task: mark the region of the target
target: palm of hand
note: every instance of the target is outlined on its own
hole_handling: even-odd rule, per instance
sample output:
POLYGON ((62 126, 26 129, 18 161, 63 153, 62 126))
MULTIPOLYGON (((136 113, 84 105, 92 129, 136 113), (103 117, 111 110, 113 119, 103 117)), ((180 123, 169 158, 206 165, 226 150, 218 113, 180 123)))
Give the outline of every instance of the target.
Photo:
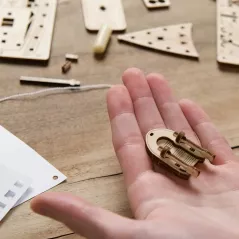
POLYGON ((187 100, 176 102, 172 95, 167 82, 160 76, 154 74, 146 77, 137 68, 126 71, 123 77, 124 86, 113 87, 108 93, 108 109, 111 123, 114 147, 123 171, 129 199, 132 210, 137 220, 126 219, 99 208, 95 208, 78 198, 62 194, 45 194, 33 201, 32 206, 37 213, 51 217, 64 223, 76 232, 88 238, 124 238, 151 239, 158 238, 167 239, 182 238, 186 239, 213 238, 221 239, 226 238, 238 238, 239 232, 237 225, 239 221, 238 203, 239 199, 239 165, 229 146, 216 130, 214 126, 201 108, 192 102, 187 100), (179 179, 164 171, 157 173, 152 170, 152 164, 145 151, 144 136, 150 129, 166 127, 178 131, 185 131, 192 141, 197 141, 197 135, 202 145, 216 155, 215 165, 207 163, 201 166, 202 171, 199 178, 186 181, 179 179))
POLYGON ((138 185, 134 185, 133 194, 141 194, 140 188, 147 188, 146 193, 142 189, 145 201, 139 205, 136 211, 138 219, 143 219, 147 221, 141 227, 142 231, 141 236, 136 238, 161 238, 165 239, 192 238, 238 238, 239 232, 238 228, 239 216, 238 212, 239 208, 238 202, 239 198, 238 186, 239 186, 237 173, 239 169, 238 165, 231 165, 222 169, 221 172, 203 172, 198 179, 195 179, 189 186, 187 182, 177 182, 160 178, 154 173, 147 173, 142 176, 138 185))

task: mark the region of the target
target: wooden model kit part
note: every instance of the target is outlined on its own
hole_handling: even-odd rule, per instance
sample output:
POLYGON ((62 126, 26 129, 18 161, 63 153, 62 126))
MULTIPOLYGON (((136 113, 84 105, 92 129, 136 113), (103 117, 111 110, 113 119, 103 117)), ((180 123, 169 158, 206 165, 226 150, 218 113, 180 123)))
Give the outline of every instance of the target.
POLYGON ((90 30, 91 31, 97 31, 105 24, 109 26, 113 31, 122 31, 126 29, 126 23, 123 6, 121 0, 82 0, 82 5, 85 24, 86 29, 90 30))
POLYGON ((62 68, 62 73, 65 74, 71 69, 71 61, 67 61, 62 65, 61 70, 62 68))
POLYGON ((80 55, 67 53, 66 55, 65 53, 65 59, 68 61, 74 62, 78 62, 79 56, 80 55))
POLYGON ((74 79, 67 80, 65 79, 55 79, 51 78, 35 77, 25 76, 21 76, 20 79, 20 83, 23 84, 34 84, 45 85, 62 86, 79 86, 81 85, 80 81, 78 81, 74 79))
POLYGON ((186 138, 185 134, 182 132, 178 133, 167 129, 155 129, 147 133, 146 138, 146 146, 148 154, 155 163, 163 166, 178 176, 184 179, 188 179, 190 176, 197 177, 199 176, 200 172, 195 166, 199 163, 204 163, 205 159, 207 159, 212 163, 215 157, 215 156, 205 149, 202 148, 186 138))
POLYGON ((170 5, 170 0, 143 0, 147 8, 152 9, 158 8, 162 8, 169 7, 170 5))
POLYGON ((57 0, 45 0, 47 1, 35 0, 34 2, 30 0, 20 0, 18 1, 1 1, 0 4, 0 52, 0 57, 7 58, 14 58, 36 60, 47 60, 49 59, 54 26, 56 9, 57 7, 57 0))
POLYGON ((155 28, 143 30, 144 31, 135 32, 118 36, 118 40, 121 41, 152 49, 185 56, 189 57, 198 58, 199 55, 194 45, 192 38, 192 23, 187 23, 185 24, 173 25, 155 28))
POLYGON ((231 64, 235 65, 239 65, 239 31, 238 33, 239 25, 239 9, 238 0, 231 0, 230 2, 227 0, 217 0, 217 59, 219 63, 231 64))
POLYGON ((96 54, 101 54, 105 53, 106 50, 111 38, 112 30, 108 25, 104 24, 99 31, 96 38, 93 48, 93 52, 96 54))

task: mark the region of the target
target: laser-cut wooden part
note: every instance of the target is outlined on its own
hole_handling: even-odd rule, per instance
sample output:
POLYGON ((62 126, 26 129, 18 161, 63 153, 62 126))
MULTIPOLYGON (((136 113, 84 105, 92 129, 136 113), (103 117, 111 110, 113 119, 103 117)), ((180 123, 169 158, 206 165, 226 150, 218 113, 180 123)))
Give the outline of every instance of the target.
POLYGON ((186 24, 174 25, 162 27, 154 28, 122 35, 118 35, 118 40, 149 48, 162 51, 185 56, 190 57, 198 58, 199 55, 194 45, 192 38, 192 26, 191 22, 186 24))
POLYGON ((99 31, 93 47, 93 50, 95 54, 101 54, 105 53, 106 50, 111 38, 112 30, 108 25, 104 24, 99 31))
POLYGON ((102 26, 104 24, 108 25, 112 30, 117 31, 122 31, 126 29, 126 22, 125 18, 124 11, 121 0, 96 0, 98 1, 92 0, 82 0, 82 5, 85 24, 85 25, 88 30, 93 31, 99 30, 102 26))
POLYGON ((56 9, 57 7, 57 0, 47 0, 43 1, 39 0, 19 0, 17 1, 0 1, 0 57, 7 58, 14 58, 36 60, 47 60, 49 59, 54 26, 56 9))
POLYGON ((203 163, 206 158, 212 163, 215 156, 208 151, 202 148, 186 138, 185 134, 183 132, 179 133, 166 129, 154 129, 147 133, 146 138, 146 143, 147 151, 152 160, 157 164, 161 165, 167 168, 167 169, 183 179, 187 179, 191 176, 198 177, 201 172, 195 167, 199 163, 203 163))
POLYGON ((20 83, 23 84, 34 84, 45 85, 62 86, 79 86, 81 85, 80 81, 74 80, 76 79, 67 80, 63 79, 59 79, 47 78, 37 77, 21 76, 20 79, 20 83))
POLYGON ((65 56, 65 59, 72 62, 78 62, 79 56, 80 55, 75 54, 71 54, 67 53, 65 56))
POLYGON ((235 65, 239 65, 239 31, 238 33, 239 25, 239 8, 238 1, 234 0, 229 1, 227 0, 217 0, 217 59, 219 63, 231 64, 235 65))
POLYGON ((170 0, 143 0, 147 8, 152 9, 158 8, 162 8, 169 7, 170 5, 170 0))
POLYGON ((62 68, 62 73, 65 74, 68 72, 69 72, 69 71, 71 68, 71 61, 66 61, 61 68, 62 68))

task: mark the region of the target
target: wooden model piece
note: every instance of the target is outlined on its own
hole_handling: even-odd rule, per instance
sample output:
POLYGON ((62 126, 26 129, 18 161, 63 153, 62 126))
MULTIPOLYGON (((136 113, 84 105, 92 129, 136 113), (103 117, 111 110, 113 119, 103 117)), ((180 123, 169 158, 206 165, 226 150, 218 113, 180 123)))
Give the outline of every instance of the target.
POLYGON ((20 79, 20 83, 25 84, 35 84, 44 85, 61 86, 77 86, 77 87, 81 85, 80 81, 78 81, 74 79, 69 80, 63 79, 57 79, 49 78, 37 77, 21 76, 20 79))
POLYGON ((39 0, 19 0, 17 1, 0 1, 0 57, 9 58, 15 58, 35 60, 47 60, 49 59, 54 26, 56 9, 57 7, 57 0, 47 0, 43 1, 39 0))
POLYGON ((239 31, 238 33, 239 25, 239 9, 238 0, 217 0, 217 59, 219 63, 224 63, 228 64, 239 65, 239 31))
POLYGON ((108 26, 114 31, 122 31, 126 29, 126 23, 123 6, 121 0, 82 0, 82 5, 85 24, 86 28, 91 31, 99 31, 103 24, 109 25, 108 26))
POLYGON ((186 138, 185 134, 182 132, 178 133, 167 129, 156 129, 150 131, 146 136, 146 146, 148 154, 155 163, 163 166, 173 173, 181 178, 185 179, 189 179, 190 176, 197 177, 199 176, 200 172, 195 166, 199 163, 203 163, 207 159, 212 163, 215 156, 205 149, 202 148, 186 138))
POLYGON ((118 40, 129 43, 153 49, 162 51, 181 55, 189 57, 198 58, 199 56, 195 47, 193 43, 192 36, 192 26, 191 22, 186 24, 183 24, 167 26, 150 29, 142 30, 144 31, 135 32, 118 36, 118 40))
POLYGON ((152 9, 158 8, 162 8, 169 7, 170 5, 170 0, 143 0, 147 8, 152 9))
POLYGON ((105 53, 106 50, 111 38, 112 30, 108 25, 104 24, 99 31, 94 45, 93 50, 95 54, 101 54, 105 53))
POLYGON ((78 62, 79 56, 76 54, 71 54, 67 53, 65 56, 65 59, 68 61, 74 62, 78 62))
POLYGON ((68 72, 71 68, 71 61, 66 61, 62 67, 62 73, 64 73, 64 74, 68 72))

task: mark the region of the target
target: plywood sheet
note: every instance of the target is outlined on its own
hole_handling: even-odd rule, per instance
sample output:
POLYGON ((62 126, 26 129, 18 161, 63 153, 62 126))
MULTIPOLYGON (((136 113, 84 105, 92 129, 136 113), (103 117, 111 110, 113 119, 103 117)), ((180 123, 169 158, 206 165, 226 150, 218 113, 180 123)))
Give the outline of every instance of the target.
POLYGON ((110 28, 116 31, 122 31, 126 29, 126 23, 123 6, 121 0, 96 0, 98 1, 92 0, 82 0, 83 16, 84 14, 85 25, 88 30, 94 31, 99 30, 102 26, 104 24, 108 25, 110 28))
POLYGON ((38 0, 30 1, 22 0, 20 1, 4 1, 0 2, 0 57, 5 58, 14 58, 34 60, 48 60, 50 55, 51 45, 53 33, 55 19, 55 15, 57 6, 57 0, 50 0, 42 1, 38 0))

